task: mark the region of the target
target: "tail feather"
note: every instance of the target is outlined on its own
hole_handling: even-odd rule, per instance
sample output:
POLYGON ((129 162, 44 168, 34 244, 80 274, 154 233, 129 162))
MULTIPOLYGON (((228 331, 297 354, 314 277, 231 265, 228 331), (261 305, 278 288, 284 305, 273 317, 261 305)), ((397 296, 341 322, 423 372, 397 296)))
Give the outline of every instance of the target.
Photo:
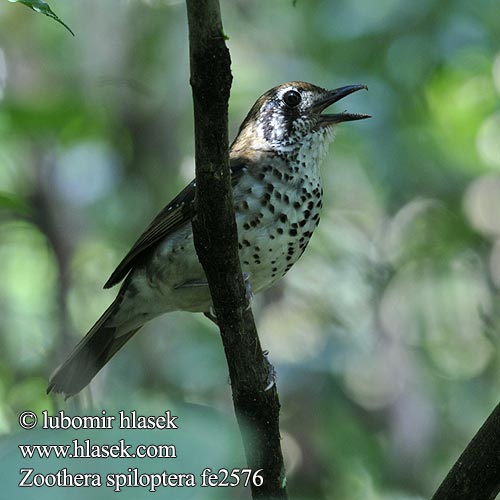
POLYGON ((116 309, 116 301, 106 311, 81 341, 76 346, 66 361, 51 375, 47 392, 63 393, 67 398, 81 391, 116 353, 140 328, 137 328, 125 333, 119 332, 117 326, 109 326, 109 321, 116 309))

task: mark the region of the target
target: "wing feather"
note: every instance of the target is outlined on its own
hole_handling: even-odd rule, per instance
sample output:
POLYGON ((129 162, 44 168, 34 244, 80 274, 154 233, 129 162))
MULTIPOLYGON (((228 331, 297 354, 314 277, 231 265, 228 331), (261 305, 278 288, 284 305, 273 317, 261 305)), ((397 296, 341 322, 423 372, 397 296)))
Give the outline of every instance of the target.
MULTIPOLYGON (((105 284, 103 288, 111 288, 123 280, 132 269, 156 248, 157 244, 173 231, 191 220, 194 214, 195 180, 193 180, 156 216, 144 232, 138 239, 117 267, 105 284)), ((246 165, 243 163, 234 163, 231 165, 232 185, 234 186, 245 170, 246 165)))

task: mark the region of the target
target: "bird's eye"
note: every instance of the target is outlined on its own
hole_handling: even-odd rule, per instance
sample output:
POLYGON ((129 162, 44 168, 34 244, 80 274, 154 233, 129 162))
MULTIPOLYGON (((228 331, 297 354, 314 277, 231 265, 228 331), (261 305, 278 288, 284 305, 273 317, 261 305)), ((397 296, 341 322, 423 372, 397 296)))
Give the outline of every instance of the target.
POLYGON ((290 107, 296 107, 301 101, 301 97, 300 93, 294 90, 288 90, 283 96, 283 102, 290 107))

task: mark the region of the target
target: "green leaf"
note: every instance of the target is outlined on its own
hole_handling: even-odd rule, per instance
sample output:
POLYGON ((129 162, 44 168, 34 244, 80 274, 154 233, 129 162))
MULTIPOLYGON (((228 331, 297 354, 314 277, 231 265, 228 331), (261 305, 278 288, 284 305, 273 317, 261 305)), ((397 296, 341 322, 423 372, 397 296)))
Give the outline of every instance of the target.
POLYGON ((36 12, 43 14, 53 19, 62 25, 74 36, 75 36, 74 32, 53 12, 48 4, 43 0, 7 0, 12 3, 17 2, 22 3, 36 12))

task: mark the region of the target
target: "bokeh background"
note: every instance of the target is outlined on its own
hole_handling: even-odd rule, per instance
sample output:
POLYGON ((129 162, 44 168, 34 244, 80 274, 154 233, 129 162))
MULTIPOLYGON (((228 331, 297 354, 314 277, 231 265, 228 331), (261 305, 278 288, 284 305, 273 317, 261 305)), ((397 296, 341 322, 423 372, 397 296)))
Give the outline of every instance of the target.
MULTIPOLYGON (((305 80, 328 88, 362 82, 371 90, 348 97, 339 107, 374 115, 371 120, 341 125, 323 168, 326 201, 321 224, 303 258, 277 287, 253 303, 261 338, 276 368, 282 407, 282 430, 290 496, 295 499, 404 500, 428 498, 500 398, 500 100, 500 3, 496 0, 334 0, 222 0, 222 10, 234 77, 230 109, 231 137, 255 99, 268 88, 288 80, 305 80)), ((129 466, 145 471, 198 472, 205 467, 244 467, 243 453, 234 419, 225 361, 217 331, 202 315, 174 313, 149 323, 113 360, 79 399, 64 403, 61 398, 44 395, 48 376, 111 301, 116 291, 102 291, 104 281, 153 216, 194 176, 193 133, 185 5, 176 0, 52 1, 50 6, 77 33, 75 38, 52 20, 2 0, 0 7, 0 471, 2 488, 20 498, 112 498, 110 488, 16 490, 20 469, 125 472, 129 466), (169 409, 179 416, 180 430, 152 433, 114 431, 21 431, 16 416, 25 409, 78 414, 125 409, 152 416, 169 409), (179 459, 166 461, 74 460, 21 460, 18 443, 67 443, 76 437, 104 443, 126 438, 129 442, 176 443, 179 459)), ((246 490, 178 488, 157 493, 163 498, 250 498, 246 490)), ((150 498, 146 488, 127 488, 121 498, 150 498)))

